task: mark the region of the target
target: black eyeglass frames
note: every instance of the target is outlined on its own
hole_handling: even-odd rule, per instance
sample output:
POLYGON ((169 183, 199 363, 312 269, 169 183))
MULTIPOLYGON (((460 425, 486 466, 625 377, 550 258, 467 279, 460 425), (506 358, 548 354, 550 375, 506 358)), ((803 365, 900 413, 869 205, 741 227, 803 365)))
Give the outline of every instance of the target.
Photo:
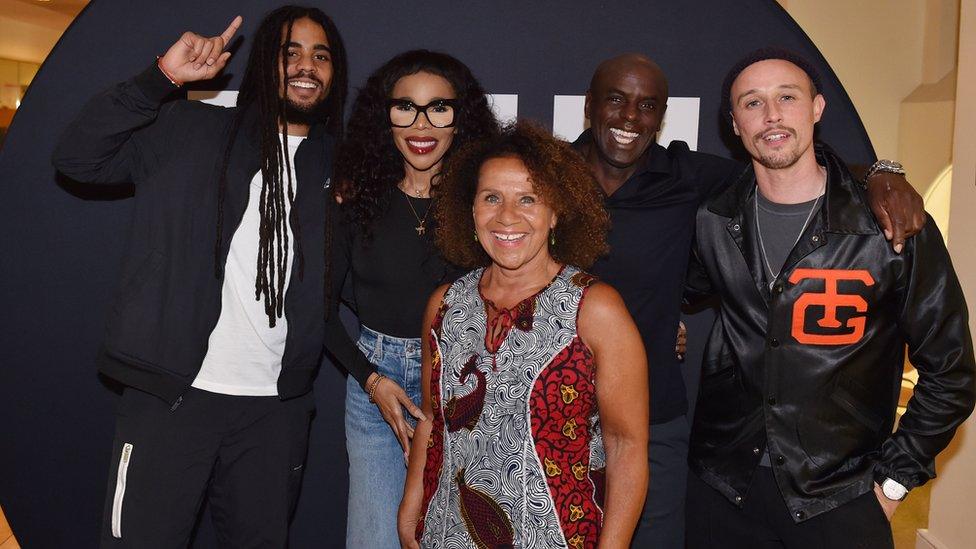
POLYGON ((438 128, 444 128, 453 126, 455 122, 456 100, 452 99, 437 99, 425 105, 417 105, 411 101, 403 99, 390 99, 388 103, 389 120, 392 126, 403 128, 412 126, 416 121, 419 115, 423 113, 431 125, 438 128))

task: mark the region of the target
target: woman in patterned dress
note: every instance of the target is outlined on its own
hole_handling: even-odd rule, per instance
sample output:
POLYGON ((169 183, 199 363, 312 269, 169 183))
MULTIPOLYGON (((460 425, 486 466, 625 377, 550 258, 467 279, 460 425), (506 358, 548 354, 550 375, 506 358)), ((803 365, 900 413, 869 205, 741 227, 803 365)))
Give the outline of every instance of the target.
POLYGON ((607 217, 597 188, 584 162, 567 146, 536 126, 520 123, 505 130, 501 136, 471 145, 448 163, 436 211, 438 245, 449 262, 477 268, 451 284, 442 286, 433 293, 425 313, 422 380, 424 421, 417 425, 399 517, 399 534, 404 547, 460 548, 465 547, 627 547, 640 514, 648 478, 647 455, 648 392, 645 354, 638 332, 617 292, 581 270, 606 251, 607 217))

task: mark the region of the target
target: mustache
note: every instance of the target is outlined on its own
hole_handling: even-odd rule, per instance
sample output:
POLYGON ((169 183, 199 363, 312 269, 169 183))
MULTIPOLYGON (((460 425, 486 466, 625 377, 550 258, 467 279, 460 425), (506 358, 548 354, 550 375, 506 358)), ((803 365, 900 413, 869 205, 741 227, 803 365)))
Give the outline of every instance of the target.
POLYGON ((312 72, 300 71, 299 73, 293 76, 287 78, 287 81, 290 82, 302 79, 311 80, 324 87, 324 83, 312 72))
POLYGON ((775 126, 775 127, 766 129, 759 132, 754 135, 754 140, 762 140, 764 136, 770 133, 781 132, 785 132, 795 137, 796 135, 796 130, 792 128, 784 126, 775 126))

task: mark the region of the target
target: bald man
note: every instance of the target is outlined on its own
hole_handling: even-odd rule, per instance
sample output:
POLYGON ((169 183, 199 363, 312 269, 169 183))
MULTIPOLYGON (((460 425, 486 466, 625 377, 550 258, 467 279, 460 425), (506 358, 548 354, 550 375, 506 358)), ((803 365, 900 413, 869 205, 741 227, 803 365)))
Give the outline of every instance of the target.
MULTIPOLYGON (((693 236, 696 210, 702 200, 744 169, 742 164, 717 156, 691 151, 685 142, 675 141, 666 148, 655 143, 667 106, 668 82, 661 68, 652 60, 640 54, 625 54, 603 61, 594 72, 586 98, 585 113, 591 128, 583 132, 573 145, 585 158, 606 195, 606 207, 611 217, 610 254, 594 264, 592 271, 620 291, 639 328, 645 346, 650 370, 651 410, 649 457, 651 478, 644 510, 632 547, 684 548, 684 508, 689 428, 686 390, 674 345, 680 314, 681 295, 693 236)), ((870 180, 872 208, 897 249, 925 223, 921 199, 902 176, 879 172, 870 180)))

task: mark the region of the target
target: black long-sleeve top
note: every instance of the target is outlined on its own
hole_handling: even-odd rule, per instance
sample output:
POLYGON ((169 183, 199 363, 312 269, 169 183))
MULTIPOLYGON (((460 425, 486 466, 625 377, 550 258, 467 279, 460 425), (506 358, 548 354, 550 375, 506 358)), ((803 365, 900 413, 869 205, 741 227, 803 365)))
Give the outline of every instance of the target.
MULTIPOLYGON (((332 278, 338 285, 351 274, 354 303, 349 303, 357 313, 361 324, 381 333, 400 338, 417 338, 421 336, 423 314, 429 297, 437 287, 461 273, 441 258, 433 242, 433 214, 427 215, 432 200, 409 197, 397 189, 392 189, 387 197, 383 212, 371 224, 368 237, 351 218, 345 206, 334 236, 332 278), (422 235, 416 230, 424 220, 422 235)), ((358 349, 344 328, 337 314, 338 303, 334 301, 327 327, 327 348, 362 386, 375 368, 358 349)))

